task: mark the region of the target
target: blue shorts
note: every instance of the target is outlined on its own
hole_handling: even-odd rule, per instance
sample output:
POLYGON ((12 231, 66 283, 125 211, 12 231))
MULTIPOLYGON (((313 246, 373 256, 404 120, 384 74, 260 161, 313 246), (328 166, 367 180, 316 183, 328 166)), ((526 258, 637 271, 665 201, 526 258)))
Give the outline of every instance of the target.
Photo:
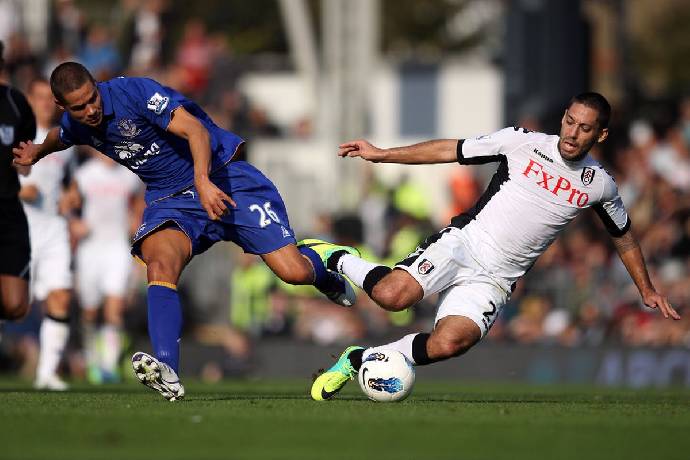
POLYGON ((141 257, 141 242, 149 235, 158 229, 173 225, 177 227, 188 236, 192 244, 192 256, 202 253, 219 241, 232 241, 242 248, 245 252, 253 254, 266 254, 296 242, 294 232, 290 226, 285 205, 275 185, 256 168, 244 161, 236 161, 213 173, 211 177, 212 182, 226 193, 230 195, 237 204, 236 209, 228 204, 228 213, 218 221, 211 220, 201 204, 195 187, 191 187, 150 203, 144 211, 142 222, 134 237, 132 245, 132 254, 141 257))

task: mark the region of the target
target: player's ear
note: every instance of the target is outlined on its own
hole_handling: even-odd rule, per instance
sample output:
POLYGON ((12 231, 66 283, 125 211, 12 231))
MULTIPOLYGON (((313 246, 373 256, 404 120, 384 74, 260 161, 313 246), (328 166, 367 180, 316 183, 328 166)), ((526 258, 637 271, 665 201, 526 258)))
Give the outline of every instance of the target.
POLYGON ((600 131, 600 132, 597 139, 597 142, 600 143, 604 142, 607 138, 609 133, 608 128, 605 128, 600 131))
POLYGON ((63 111, 65 111, 66 110, 63 104, 56 98, 54 98, 54 102, 59 109, 63 111))

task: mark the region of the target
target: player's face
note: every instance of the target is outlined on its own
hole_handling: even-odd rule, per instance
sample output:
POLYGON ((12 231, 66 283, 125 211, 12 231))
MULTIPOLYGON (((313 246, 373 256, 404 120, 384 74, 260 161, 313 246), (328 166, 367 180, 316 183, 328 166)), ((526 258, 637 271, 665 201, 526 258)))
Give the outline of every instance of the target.
POLYGON ((40 126, 46 127, 51 125, 56 112, 56 105, 51 91, 50 86, 47 82, 35 82, 31 87, 27 95, 30 105, 36 116, 37 121, 40 126))
POLYGON ((103 118, 102 101, 100 94, 97 87, 94 83, 89 81, 77 89, 63 95, 64 101, 64 108, 74 120, 89 126, 95 127, 99 126, 103 118))
POLYGON ((563 159, 571 161, 583 158, 596 142, 603 142, 608 134, 608 129, 600 127, 598 120, 598 114, 597 110, 580 103, 573 103, 565 112, 561 122, 560 139, 559 138, 558 149, 563 159))

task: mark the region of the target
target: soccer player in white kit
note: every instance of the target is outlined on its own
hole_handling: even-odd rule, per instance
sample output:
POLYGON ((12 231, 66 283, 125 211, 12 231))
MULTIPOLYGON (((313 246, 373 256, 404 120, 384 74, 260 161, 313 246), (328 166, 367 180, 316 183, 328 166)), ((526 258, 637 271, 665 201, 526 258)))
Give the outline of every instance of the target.
MULTIPOLYGON (((360 157, 368 161, 409 164, 458 163, 465 165, 498 162, 498 168, 486 191, 471 210, 452 219, 449 226, 429 238, 393 269, 372 263, 333 248, 327 243, 313 242, 311 247, 320 254, 327 267, 346 275, 385 310, 400 311, 433 294, 440 294, 434 329, 431 333, 410 334, 395 342, 379 347, 399 350, 413 365, 423 365, 462 355, 482 339, 487 333, 510 296, 514 284, 555 239, 560 231, 584 209, 591 207, 602 220, 613 241, 618 254, 637 287, 645 305, 660 310, 665 318, 681 319, 666 298, 656 291, 650 280, 641 250, 630 229, 630 221, 612 176, 587 153, 596 142, 602 142, 607 138, 610 106, 604 97, 597 93, 583 93, 573 98, 564 113, 559 136, 533 132, 520 128, 506 128, 495 133, 464 140, 434 140, 400 148, 380 149, 363 140, 348 142, 340 145, 340 157, 360 157)), ((315 380, 310 393, 315 401, 330 399, 357 373, 362 361, 377 348, 347 347, 335 364, 315 380)))
POLYGON ((135 175, 109 158, 94 151, 94 155, 76 170, 70 193, 82 207, 81 220, 73 222, 73 229, 77 227, 80 239, 76 253, 77 292, 83 312, 82 321, 85 353, 88 369, 88 378, 93 383, 106 383, 120 380, 117 365, 122 348, 121 333, 127 285, 132 266, 132 259, 129 253, 129 215, 130 203, 142 188, 142 183, 135 175), (98 308, 103 306, 103 323, 99 331, 96 330, 98 308), (101 346, 97 346, 100 334, 101 346))
MULTIPOLYGON (((63 391, 69 387, 56 373, 69 336, 69 311, 73 281, 71 269, 71 254, 67 222, 58 210, 65 170, 72 160, 74 148, 70 148, 48 158, 46 162, 32 166, 28 175, 20 176, 21 189, 19 195, 23 202, 29 225, 29 232, 32 250, 31 273, 31 291, 33 298, 44 303, 44 315, 39 334, 40 350, 34 385, 37 389, 63 391)), ((36 116, 37 126, 36 142, 42 142, 55 121, 56 107, 49 83, 37 78, 28 85, 27 98, 36 116)))

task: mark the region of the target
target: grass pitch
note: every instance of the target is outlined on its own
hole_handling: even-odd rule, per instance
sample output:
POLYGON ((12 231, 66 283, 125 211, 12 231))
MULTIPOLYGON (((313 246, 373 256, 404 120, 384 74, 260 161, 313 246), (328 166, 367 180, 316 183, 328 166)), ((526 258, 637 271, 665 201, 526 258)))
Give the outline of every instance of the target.
POLYGON ((170 403, 138 383, 99 387, 79 386, 64 394, 39 393, 18 382, 0 381, 0 459, 167 459, 588 459, 690 459, 690 390, 616 390, 585 387, 494 385, 456 383, 418 382, 411 398, 399 404, 370 403, 360 392, 356 382, 352 382, 338 399, 318 404, 308 398, 309 382, 234 381, 213 385, 188 382, 186 401, 170 403))

